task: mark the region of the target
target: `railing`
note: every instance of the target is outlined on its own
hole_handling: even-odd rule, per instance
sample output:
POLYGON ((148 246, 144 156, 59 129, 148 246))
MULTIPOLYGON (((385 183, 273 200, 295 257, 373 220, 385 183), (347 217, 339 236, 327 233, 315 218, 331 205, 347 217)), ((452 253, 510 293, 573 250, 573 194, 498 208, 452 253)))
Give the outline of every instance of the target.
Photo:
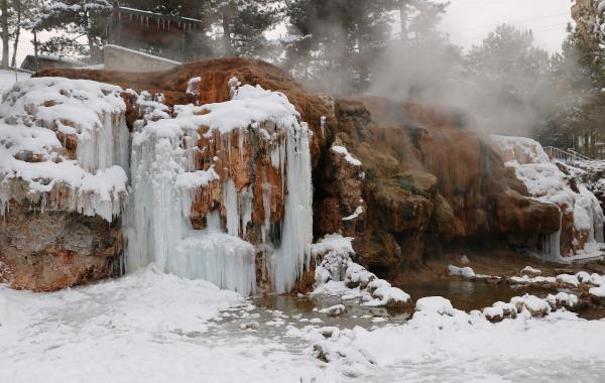
POLYGON ((560 161, 566 163, 571 163, 581 161, 591 161, 593 160, 589 157, 581 154, 573 150, 574 149, 565 150, 550 146, 548 146, 543 148, 551 160, 555 160, 560 161))

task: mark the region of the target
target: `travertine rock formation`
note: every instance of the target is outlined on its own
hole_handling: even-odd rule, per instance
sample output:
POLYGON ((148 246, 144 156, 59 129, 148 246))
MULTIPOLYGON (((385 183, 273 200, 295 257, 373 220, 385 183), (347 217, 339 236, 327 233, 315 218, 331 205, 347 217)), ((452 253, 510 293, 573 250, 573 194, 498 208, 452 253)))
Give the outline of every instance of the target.
MULTIPOLYGON (((447 244, 498 241, 530 244, 535 238, 548 237, 560 230, 559 207, 528 197, 528 190, 485 138, 473 133, 472 124, 464 115, 410 103, 404 104, 380 98, 339 99, 308 94, 281 70, 263 62, 240 59, 224 59, 190 63, 175 70, 152 75, 86 70, 48 70, 37 75, 75 77, 120 85, 108 93, 121 95, 121 111, 106 122, 120 127, 117 138, 129 130, 131 151, 126 161, 122 157, 104 161, 105 166, 87 169, 84 155, 94 149, 64 123, 65 128, 41 127, 54 133, 64 163, 68 158, 96 177, 106 166, 120 166, 129 176, 131 191, 126 210, 94 210, 54 205, 53 214, 63 214, 50 235, 40 237, 38 248, 46 254, 65 254, 54 245, 66 225, 83 226, 73 232, 79 233, 102 246, 77 246, 69 263, 45 254, 46 266, 39 279, 47 281, 47 270, 58 270, 71 263, 75 272, 57 273, 49 288, 23 284, 26 288, 52 289, 114 274, 123 248, 119 232, 127 238, 125 267, 130 270, 154 262, 162 269, 192 278, 202 278, 245 294, 259 290, 289 291, 308 276, 310 242, 332 232, 352 237, 359 263, 383 277, 396 277, 400 271, 420 266, 427 255, 434 254, 447 244), (89 278, 77 271, 94 264, 89 278), (68 279, 59 278, 63 274, 74 275, 68 279), (314 191, 311 198, 311 171, 314 191)), ((22 208, 10 211, 6 224, 31 232, 19 219, 31 209, 13 197, 11 203, 22 208)), ((15 281, 15 270, 25 276, 32 274, 20 252, 10 255, 13 270, 2 275, 15 281)), ((38 152, 18 152, 12 158, 29 164, 40 160, 38 152)), ((6 248, 6 237, 0 248, 6 248)))

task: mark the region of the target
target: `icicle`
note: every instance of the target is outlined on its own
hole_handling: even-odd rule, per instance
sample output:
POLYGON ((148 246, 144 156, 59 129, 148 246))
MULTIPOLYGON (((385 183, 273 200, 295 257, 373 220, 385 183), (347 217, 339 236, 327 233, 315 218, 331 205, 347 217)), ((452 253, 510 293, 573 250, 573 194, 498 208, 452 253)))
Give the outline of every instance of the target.
POLYGON ((286 157, 285 155, 288 192, 285 203, 285 215, 283 224, 281 245, 271 256, 272 280, 276 291, 282 293, 291 290, 298 279, 309 264, 309 253, 312 240, 312 200, 311 163, 309 143, 309 133, 306 126, 287 126, 286 157))
POLYGON ((227 223, 227 231, 230 235, 237 236, 239 235, 240 216, 239 212, 238 195, 235 185, 231 178, 224 183, 223 188, 223 205, 225 209, 226 213, 227 223))

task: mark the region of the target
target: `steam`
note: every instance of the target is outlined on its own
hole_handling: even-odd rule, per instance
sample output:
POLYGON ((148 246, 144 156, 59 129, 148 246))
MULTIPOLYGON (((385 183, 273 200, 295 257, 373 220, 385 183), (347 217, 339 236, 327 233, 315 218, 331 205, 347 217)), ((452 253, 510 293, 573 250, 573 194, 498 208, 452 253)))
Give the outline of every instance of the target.
MULTIPOLYGON (((373 77, 368 91, 370 95, 383 96, 403 101, 411 101, 435 104, 462 110, 476 121, 475 128, 487 134, 531 136, 550 122, 561 109, 568 107, 581 96, 582 89, 575 89, 571 79, 556 72, 556 65, 562 66, 560 57, 549 57, 548 53, 534 46, 531 32, 518 30, 513 27, 502 25, 480 46, 476 46, 467 53, 440 37, 411 42, 394 42, 389 45, 373 67, 373 77)), ((574 60, 564 60, 565 71, 576 75, 582 73, 574 60)))

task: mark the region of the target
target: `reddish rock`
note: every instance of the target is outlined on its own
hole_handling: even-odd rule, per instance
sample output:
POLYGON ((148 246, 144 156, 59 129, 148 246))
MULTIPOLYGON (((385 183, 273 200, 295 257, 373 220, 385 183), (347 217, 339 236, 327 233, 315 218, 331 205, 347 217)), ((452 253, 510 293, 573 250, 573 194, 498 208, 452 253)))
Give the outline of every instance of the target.
POLYGON ((111 224, 99 217, 86 217, 79 214, 52 210, 42 212, 33 210, 29 206, 12 201, 10 210, 0 221, 0 279, 10 284, 12 288, 39 291, 52 291, 72 286, 88 283, 103 278, 122 275, 122 256, 124 244, 120 222, 116 221, 111 224))

